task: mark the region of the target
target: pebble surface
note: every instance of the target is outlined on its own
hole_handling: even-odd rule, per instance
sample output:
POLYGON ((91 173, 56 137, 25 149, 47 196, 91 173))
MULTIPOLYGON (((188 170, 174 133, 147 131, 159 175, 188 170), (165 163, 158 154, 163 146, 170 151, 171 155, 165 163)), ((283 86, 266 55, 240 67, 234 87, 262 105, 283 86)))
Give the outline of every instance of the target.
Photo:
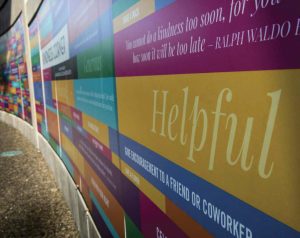
POLYGON ((80 237, 76 227, 71 213, 66 203, 63 198, 61 191, 57 188, 54 178, 40 152, 23 136, 15 129, 1 122, 0 123, 0 153, 10 151, 22 151, 20 155, 8 157, 0 157, 0 237, 80 237))

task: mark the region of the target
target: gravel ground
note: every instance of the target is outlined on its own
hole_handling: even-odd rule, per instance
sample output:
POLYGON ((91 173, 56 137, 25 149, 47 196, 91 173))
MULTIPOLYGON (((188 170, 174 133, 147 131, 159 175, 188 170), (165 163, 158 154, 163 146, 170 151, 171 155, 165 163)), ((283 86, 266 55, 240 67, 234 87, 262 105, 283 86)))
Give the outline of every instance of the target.
POLYGON ((0 152, 13 151, 21 150, 23 154, 11 157, 0 157, 0 237, 79 237, 72 215, 65 202, 61 193, 55 183, 53 176, 50 172, 45 161, 35 147, 15 129, 0 122, 0 152))

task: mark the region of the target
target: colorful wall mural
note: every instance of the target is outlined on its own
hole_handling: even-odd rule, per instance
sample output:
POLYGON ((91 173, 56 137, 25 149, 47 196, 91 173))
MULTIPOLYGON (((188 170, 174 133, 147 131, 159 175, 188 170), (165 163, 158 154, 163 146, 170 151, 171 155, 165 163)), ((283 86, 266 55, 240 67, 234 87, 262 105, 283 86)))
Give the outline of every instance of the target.
POLYGON ((20 15, 16 21, 10 29, 4 34, 0 38, 0 66, 1 70, 0 79, 0 109, 11 113, 25 120, 31 124, 31 113, 30 96, 28 80, 27 75, 27 68, 25 56, 24 24, 22 15, 20 15))
MULTIPOLYGON (((300 1, 232 0, 228 1, 180 0, 44 0, 36 16, 29 26, 34 93, 38 131, 45 137, 64 163, 82 193, 102 237, 246 237, 300 237, 299 174, 297 170, 300 164, 297 148, 297 137, 300 133, 299 111, 300 67, 299 55, 300 45, 300 1)), ((5 61, 10 48, 21 36, 5 42, 3 36, 0 40, 1 54, 2 78, 9 81, 10 93, 2 94, 0 105, 6 111, 22 116, 22 97, 24 108, 28 103, 23 102, 29 93, 17 94, 18 87, 26 88, 26 64, 24 60, 5 61)), ((23 47, 14 47, 18 51, 23 51, 23 47)))

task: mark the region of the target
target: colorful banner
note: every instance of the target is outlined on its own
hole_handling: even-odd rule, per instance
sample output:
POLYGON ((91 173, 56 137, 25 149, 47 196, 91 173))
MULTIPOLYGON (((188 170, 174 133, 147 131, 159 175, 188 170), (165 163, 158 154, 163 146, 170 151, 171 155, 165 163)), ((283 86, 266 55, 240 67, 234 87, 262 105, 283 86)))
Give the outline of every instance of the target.
POLYGON ((1 70, 0 81, 0 109, 11 113, 18 116, 26 121, 31 124, 31 114, 30 95, 28 82, 27 75, 27 66, 25 56, 25 51, 24 28, 23 17, 24 16, 20 15, 12 27, 4 35, 0 36, 0 66, 1 70))
POLYGON ((80 188, 95 220, 101 234, 119 237, 125 237, 124 217, 125 215, 122 206, 122 199, 121 186, 122 174, 119 168, 119 163, 110 148, 110 130, 117 130, 116 88, 115 86, 114 67, 112 8, 112 4, 110 0, 76 1, 63 0, 65 1, 44 1, 36 17, 30 26, 31 32, 31 51, 35 81, 34 83, 37 114, 40 130, 50 144, 62 159, 71 175, 80 188))
MULTIPOLYGON (((300 229, 299 222, 300 207, 297 201, 299 175, 294 169, 298 162, 295 137, 300 133, 297 107, 300 70, 297 51, 300 47, 300 4, 296 1, 206 1, 128 1, 128 7, 121 0, 114 3, 118 13, 114 17, 115 67, 118 105, 119 149, 122 171, 167 216, 177 210, 183 212, 196 223, 192 227, 199 227, 216 237, 298 237, 300 229), (145 193, 145 183, 152 188, 145 193)), ((132 214, 128 214, 128 234, 138 234, 147 237, 152 233, 160 236, 167 233, 168 229, 157 224, 151 228, 151 221, 147 220, 147 229, 140 223, 145 215, 140 209, 139 220, 132 214)), ((201 237, 183 225, 184 221, 178 221, 173 215, 168 216, 190 237, 201 237)), ((174 237, 174 233, 165 236, 174 237)))
MULTIPOLYGON (((199 1, 193 0, 79 0, 44 0, 30 27, 31 55, 38 128, 63 161, 71 176, 79 187, 102 237, 246 237, 299 237, 300 204, 298 200, 300 176, 296 169, 299 165, 297 146, 297 137, 300 131, 298 106, 300 82, 300 66, 298 56, 300 45, 300 5, 298 1, 262 0, 199 1)), ((27 94, 19 89, 26 85, 25 60, 2 62, 2 77, 10 81, 10 94, 2 95, 0 106, 18 112, 21 104, 25 107, 27 94), (22 92, 23 105, 18 98, 22 92)), ((15 45, 16 40, 5 36, 0 41, 1 60, 5 58, 6 44, 15 45)), ((15 52, 22 52, 21 46, 15 52)))

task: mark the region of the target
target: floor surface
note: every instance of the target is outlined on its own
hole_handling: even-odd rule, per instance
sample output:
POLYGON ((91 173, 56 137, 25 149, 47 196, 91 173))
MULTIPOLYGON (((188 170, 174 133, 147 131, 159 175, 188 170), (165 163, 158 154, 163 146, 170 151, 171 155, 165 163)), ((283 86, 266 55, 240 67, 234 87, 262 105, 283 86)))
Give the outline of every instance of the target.
POLYGON ((54 178, 42 156, 32 144, 15 129, 5 124, 0 122, 0 237, 79 237, 72 215, 68 207, 55 183, 54 178))

